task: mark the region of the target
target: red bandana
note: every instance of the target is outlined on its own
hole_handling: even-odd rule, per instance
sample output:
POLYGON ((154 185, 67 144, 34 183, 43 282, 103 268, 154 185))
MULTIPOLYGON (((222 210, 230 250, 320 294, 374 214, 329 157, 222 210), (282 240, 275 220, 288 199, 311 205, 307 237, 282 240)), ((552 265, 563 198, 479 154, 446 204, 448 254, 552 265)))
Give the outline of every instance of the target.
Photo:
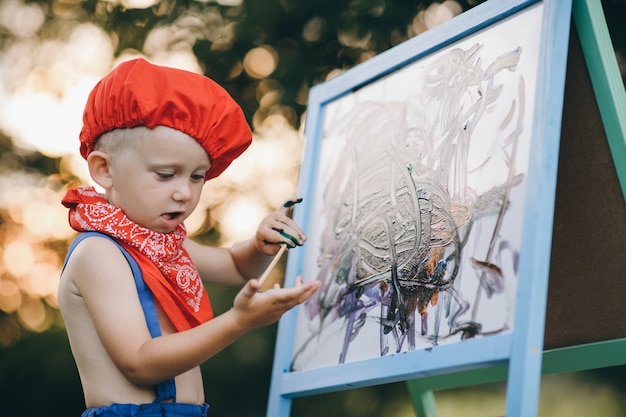
POLYGON ((62 202, 64 206, 70 209, 69 216, 70 227, 78 231, 97 231, 115 238, 131 255, 139 265, 144 281, 175 327, 179 331, 187 330, 211 319, 213 315, 209 299, 197 270, 183 246, 186 235, 186 228, 181 224, 172 233, 159 233, 138 225, 129 219, 121 209, 108 203, 105 198, 92 187, 78 187, 67 192, 62 202))

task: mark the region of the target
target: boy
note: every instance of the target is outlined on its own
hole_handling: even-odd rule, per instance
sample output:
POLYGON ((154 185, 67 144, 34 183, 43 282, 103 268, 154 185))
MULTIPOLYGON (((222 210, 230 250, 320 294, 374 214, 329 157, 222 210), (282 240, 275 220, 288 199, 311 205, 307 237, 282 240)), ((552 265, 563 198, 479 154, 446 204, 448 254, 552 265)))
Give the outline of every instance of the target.
POLYGON ((197 206, 204 181, 218 176, 251 142, 251 133, 240 109, 224 90, 208 78, 189 72, 153 65, 142 59, 122 63, 98 83, 90 95, 85 109, 80 137, 82 156, 86 158, 92 179, 104 189, 104 195, 97 193, 93 187, 80 187, 67 192, 62 204, 70 209, 70 225, 81 233, 70 248, 61 277, 58 298, 82 384, 87 409, 82 416, 204 416, 207 411, 199 365, 251 330, 277 321, 283 313, 309 298, 319 288, 319 282, 304 284, 300 278, 294 288, 274 288, 260 294, 258 278, 283 243, 291 247, 305 243, 303 231, 285 214, 291 202, 262 220, 255 237, 228 248, 205 247, 187 238, 183 222, 197 206), (214 318, 202 280, 229 285, 244 285, 230 310, 214 318))

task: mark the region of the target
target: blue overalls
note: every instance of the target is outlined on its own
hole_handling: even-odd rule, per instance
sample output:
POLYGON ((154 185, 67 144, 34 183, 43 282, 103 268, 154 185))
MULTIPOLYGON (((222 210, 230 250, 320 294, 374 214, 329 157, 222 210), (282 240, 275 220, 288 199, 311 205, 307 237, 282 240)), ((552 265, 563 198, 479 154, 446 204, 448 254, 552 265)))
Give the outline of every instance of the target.
MULTIPOLYGON (((206 404, 200 405, 175 402, 176 396, 175 379, 171 378, 156 385, 156 397, 154 402, 145 404, 114 404, 104 407, 86 409, 82 414, 82 417, 205 417, 209 406, 206 404)), ((76 246, 84 239, 91 236, 98 236, 108 238, 116 244, 124 255, 130 265, 135 281, 139 297, 150 334, 154 338, 162 335, 152 294, 143 280, 141 272, 137 263, 120 244, 107 235, 97 232, 85 232, 78 235, 69 248, 66 256, 65 263, 76 246)))

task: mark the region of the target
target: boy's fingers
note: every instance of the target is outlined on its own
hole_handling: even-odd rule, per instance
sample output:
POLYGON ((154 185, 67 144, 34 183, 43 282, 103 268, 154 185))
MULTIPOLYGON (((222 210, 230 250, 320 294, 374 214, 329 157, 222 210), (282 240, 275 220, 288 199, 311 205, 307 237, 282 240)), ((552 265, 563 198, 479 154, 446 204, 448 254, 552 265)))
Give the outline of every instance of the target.
POLYGON ((286 215, 289 211, 290 208, 299 203, 304 199, 301 198, 295 198, 285 201, 284 204, 280 207, 279 211, 286 215))
POLYGON ((293 307, 304 302, 308 300, 317 289, 317 288, 312 286, 310 287, 304 287, 303 290, 297 296, 293 301, 293 303, 292 307, 293 307))
POLYGON ((242 294, 246 296, 248 298, 252 298, 257 292, 259 288, 259 281, 256 279, 252 279, 247 282, 242 291, 242 294))
POLYGON ((280 233, 281 236, 285 238, 290 240, 293 244, 294 245, 290 245, 288 242, 284 242, 286 243, 291 247, 300 246, 302 245, 298 240, 297 238, 283 231, 278 229, 273 229, 280 233))
POLYGON ((303 285, 306 290, 305 289, 304 294, 305 298, 302 301, 302 302, 309 298, 318 290, 321 285, 321 281, 317 281, 307 284, 303 284, 303 285))
POLYGON ((283 300, 290 308, 307 300, 318 289, 320 285, 319 281, 303 284, 300 277, 295 288, 285 289, 285 297, 283 300))

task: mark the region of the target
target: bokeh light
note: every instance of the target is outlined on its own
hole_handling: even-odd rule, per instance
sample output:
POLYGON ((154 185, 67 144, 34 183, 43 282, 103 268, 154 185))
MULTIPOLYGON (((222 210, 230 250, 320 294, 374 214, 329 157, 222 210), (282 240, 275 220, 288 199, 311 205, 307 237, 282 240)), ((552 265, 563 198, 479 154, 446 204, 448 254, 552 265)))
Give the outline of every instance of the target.
POLYGON ((22 240, 18 239, 7 243, 4 248, 3 257, 3 261, 6 271, 16 277, 21 277, 27 274, 34 265, 34 254, 30 244, 22 240))
POLYGON ((6 313, 12 313, 16 311, 20 306, 22 302, 22 298, 20 289, 19 285, 15 282, 11 280, 7 279, 3 279, 0 283, 0 309, 6 313))
POLYGON ((34 36, 43 24, 45 19, 44 12, 38 4, 34 3, 25 4, 17 0, 5 0, 0 5, 0 24, 14 33, 17 37, 26 38, 34 36))
POLYGON ((257 79, 265 78, 274 72, 278 63, 278 55, 274 48, 268 45, 263 45, 252 49, 244 56, 243 65, 244 71, 251 77, 257 79))
POLYGON ((151 7, 159 3, 159 0, 122 0, 121 3, 126 9, 143 9, 151 7))
POLYGON ((327 26, 325 20, 318 16, 315 16, 308 21, 304 26, 302 32, 303 39, 304 39, 308 42, 317 42, 321 40, 326 30, 327 26))
POLYGON ((441 3, 432 3, 424 10, 417 13, 413 20, 412 27, 414 34, 420 34, 454 17, 462 12, 461 6, 455 1, 447 0, 441 3))

